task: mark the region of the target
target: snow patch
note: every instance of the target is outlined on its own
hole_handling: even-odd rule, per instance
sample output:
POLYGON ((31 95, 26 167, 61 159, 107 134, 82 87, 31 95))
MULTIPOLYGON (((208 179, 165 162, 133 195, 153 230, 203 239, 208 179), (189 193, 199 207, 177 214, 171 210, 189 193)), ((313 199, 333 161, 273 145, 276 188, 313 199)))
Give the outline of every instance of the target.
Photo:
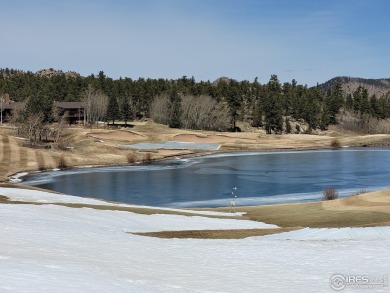
POLYGON ((20 172, 22 173, 18 173, 10 177, 9 181, 12 183, 18 183, 22 181, 21 177, 22 178, 24 176, 28 175, 28 172, 20 172))
MULTIPOLYGON (((390 244, 390 227, 325 229, 304 229, 278 234, 234 240, 176 239, 163 239, 139 236, 127 232, 141 232, 189 230, 270 228, 267 224, 242 220, 207 218, 198 216, 188 217, 177 215, 144 215, 120 211, 99 210, 88 208, 70 208, 56 205, 0 204, 1 242, 0 263, 0 292, 202 292, 331 292, 330 279, 333 274, 382 276, 389 273, 390 254, 386 252, 390 244)), ((91 203, 100 201, 39 191, 5 188, 0 188, 0 193, 15 199, 33 198, 37 201, 54 201, 77 202, 81 200, 91 203)), ((376 288, 374 292, 388 292, 388 288, 376 288)))

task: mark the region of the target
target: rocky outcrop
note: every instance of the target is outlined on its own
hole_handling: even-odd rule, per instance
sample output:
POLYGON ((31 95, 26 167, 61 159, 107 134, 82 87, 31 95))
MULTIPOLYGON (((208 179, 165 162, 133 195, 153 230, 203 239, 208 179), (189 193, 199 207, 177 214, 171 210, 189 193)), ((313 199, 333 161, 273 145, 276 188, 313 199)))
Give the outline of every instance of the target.
POLYGON ((76 77, 80 76, 80 74, 76 72, 72 71, 64 72, 61 70, 56 70, 52 68, 48 68, 50 69, 42 69, 36 72, 35 74, 39 76, 51 78, 51 77, 60 75, 64 74, 67 77, 76 77))
POLYGON ((360 85, 366 88, 370 96, 374 95, 377 97, 390 96, 390 78, 376 79, 370 79, 347 77, 336 77, 324 83, 319 85, 319 88, 326 91, 330 88, 337 83, 341 83, 343 91, 347 95, 354 92, 360 85))

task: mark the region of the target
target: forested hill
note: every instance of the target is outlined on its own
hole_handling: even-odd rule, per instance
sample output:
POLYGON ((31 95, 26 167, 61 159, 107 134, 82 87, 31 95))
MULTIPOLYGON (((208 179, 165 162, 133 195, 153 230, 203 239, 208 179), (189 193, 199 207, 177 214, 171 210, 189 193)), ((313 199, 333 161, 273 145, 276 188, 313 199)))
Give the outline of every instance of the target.
POLYGON ((375 95, 378 98, 385 96, 386 97, 390 97, 390 78, 376 79, 370 79, 347 77, 344 76, 340 77, 336 77, 324 83, 319 85, 319 88, 326 91, 333 86, 338 83, 340 83, 343 91, 345 95, 353 94, 357 89, 360 86, 364 87, 368 92, 369 96, 375 95))
MULTIPOLYGON (((216 130, 237 130, 236 121, 248 122, 254 127, 263 127, 267 133, 302 132, 299 128, 293 129, 290 122, 303 121, 308 125, 307 131, 319 129, 325 130, 329 124, 336 124, 340 109, 346 109, 356 113, 372 115, 377 119, 390 118, 390 99, 378 99, 369 95, 367 90, 358 86, 352 95, 344 95, 340 83, 335 79, 319 87, 308 87, 294 81, 281 83, 276 75, 272 75, 268 81, 261 83, 256 79, 239 81, 225 77, 219 78, 216 82, 204 81, 197 81, 192 77, 184 76, 175 80, 142 78, 135 79, 125 78, 113 79, 105 75, 103 71, 84 77, 74 72, 64 72, 52 69, 41 70, 36 73, 7 69, 0 69, 0 96, 7 93, 15 102, 26 101, 26 107, 20 118, 35 114, 42 116, 45 121, 53 121, 52 107, 54 102, 83 101, 86 108, 88 122, 107 121, 123 120, 128 121, 134 118, 151 118, 155 121, 177 128, 216 130)), ((348 79, 342 79, 344 87, 347 83, 348 79)), ((360 85, 356 78, 355 84, 360 85)), ((384 88, 386 83, 382 83, 384 88)))

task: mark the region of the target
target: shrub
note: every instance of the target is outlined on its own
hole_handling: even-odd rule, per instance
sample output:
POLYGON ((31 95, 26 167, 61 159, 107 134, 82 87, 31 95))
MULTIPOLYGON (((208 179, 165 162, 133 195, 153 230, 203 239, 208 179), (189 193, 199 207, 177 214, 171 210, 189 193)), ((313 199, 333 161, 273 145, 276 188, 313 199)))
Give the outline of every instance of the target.
POLYGON ((62 151, 68 151, 69 150, 66 144, 62 143, 59 143, 58 145, 58 149, 62 151))
POLYGON ((44 158, 40 156, 38 156, 37 159, 38 170, 43 171, 48 169, 48 168, 45 163, 44 158))
POLYGON ((338 193, 336 189, 334 188, 328 188, 323 191, 323 200, 332 200, 337 199, 339 194, 338 193))
POLYGON ((64 157, 63 153, 59 159, 57 166, 57 168, 61 169, 65 169, 69 167, 65 159, 65 155, 64 157))
POLYGON ((334 148, 341 148, 341 144, 339 140, 337 138, 333 138, 331 141, 331 147, 334 148))
POLYGON ((365 188, 361 189, 355 192, 354 195, 359 195, 364 194, 369 192, 368 189, 363 189, 365 188))
POLYGON ((126 155, 127 162, 130 164, 134 164, 135 163, 137 158, 136 154, 132 153, 130 153, 126 155))
POLYGON ((152 154, 148 152, 148 153, 145 154, 143 161, 145 163, 151 163, 152 159, 152 154))

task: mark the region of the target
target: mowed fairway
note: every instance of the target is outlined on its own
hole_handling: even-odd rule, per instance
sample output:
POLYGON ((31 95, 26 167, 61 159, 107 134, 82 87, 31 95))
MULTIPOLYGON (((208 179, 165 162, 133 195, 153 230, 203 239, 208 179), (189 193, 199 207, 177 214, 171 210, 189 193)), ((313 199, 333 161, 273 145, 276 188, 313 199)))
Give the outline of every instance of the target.
POLYGON ((49 150, 28 148, 23 146, 21 140, 9 134, 2 132, 0 135, 0 181, 4 181, 8 179, 9 176, 18 172, 25 171, 37 170, 45 166, 46 169, 55 168, 58 163, 59 158, 61 154, 58 152, 49 150))

